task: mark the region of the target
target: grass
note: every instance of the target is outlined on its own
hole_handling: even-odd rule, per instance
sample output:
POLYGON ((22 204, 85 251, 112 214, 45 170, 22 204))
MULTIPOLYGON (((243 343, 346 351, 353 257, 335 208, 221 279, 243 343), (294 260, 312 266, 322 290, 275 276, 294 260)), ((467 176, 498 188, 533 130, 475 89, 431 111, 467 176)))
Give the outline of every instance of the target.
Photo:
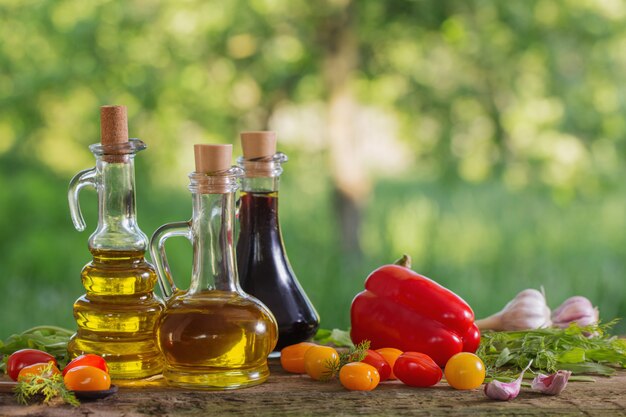
MULTIPOLYGON (((593 196, 579 196, 558 204, 550 190, 535 188, 512 192, 498 181, 476 185, 387 181, 378 183, 368 202, 361 237, 364 256, 358 263, 341 254, 327 181, 319 179, 309 171, 297 177, 287 169, 281 192, 281 219, 286 246, 293 268, 321 316, 323 327, 348 327, 350 302, 356 293, 362 290, 365 276, 378 266, 392 261, 405 252, 412 256, 415 270, 436 280, 465 298, 480 318, 497 311, 518 292, 526 288, 545 288, 549 304, 553 308, 571 295, 585 295, 598 305, 603 320, 626 316, 626 243, 624 238, 626 205, 626 187, 605 191, 593 196)), ((73 230, 65 200, 67 180, 38 168, 14 170, 13 177, 0 172, 0 287, 0 338, 38 324, 51 324, 73 328, 72 303, 83 291, 79 276, 80 268, 91 259, 86 244, 89 233, 79 233, 73 230)), ((175 191, 158 190, 150 183, 141 183, 138 192, 139 224, 148 235, 164 222, 189 219, 191 208, 189 194, 183 189, 175 191)), ((169 261, 181 287, 187 286, 191 265, 191 247, 185 239, 173 239, 168 242, 169 261)), ((89 230, 95 229, 96 196, 92 193, 82 199, 89 230)), ((621 323, 616 330, 626 334, 626 323, 621 323)), ((0 164, 9 171, 10 164, 0 164)))

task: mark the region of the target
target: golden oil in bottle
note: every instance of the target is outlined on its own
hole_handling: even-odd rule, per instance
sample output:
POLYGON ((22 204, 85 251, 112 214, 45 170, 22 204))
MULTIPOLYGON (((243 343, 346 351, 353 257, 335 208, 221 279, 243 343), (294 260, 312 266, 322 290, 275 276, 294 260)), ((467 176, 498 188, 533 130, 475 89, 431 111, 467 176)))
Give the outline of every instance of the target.
POLYGON ((154 338, 154 329, 163 307, 161 302, 154 296, 153 289, 157 279, 153 267, 145 261, 143 251, 93 251, 94 260, 84 267, 81 275, 83 284, 87 292, 74 303, 74 315, 79 329, 68 344, 68 350, 73 357, 85 353, 97 353, 106 359, 112 379, 141 379, 159 373, 163 366, 163 358, 156 345, 154 338))
POLYGON ((277 337, 275 325, 270 313, 248 298, 236 293, 215 290, 205 292, 189 297, 183 293, 174 296, 168 302, 158 330, 158 341, 167 361, 168 365, 164 373, 167 380, 178 386, 196 387, 203 386, 214 389, 225 389, 248 385, 252 382, 265 380, 269 375, 267 363, 267 354, 273 349, 277 337))

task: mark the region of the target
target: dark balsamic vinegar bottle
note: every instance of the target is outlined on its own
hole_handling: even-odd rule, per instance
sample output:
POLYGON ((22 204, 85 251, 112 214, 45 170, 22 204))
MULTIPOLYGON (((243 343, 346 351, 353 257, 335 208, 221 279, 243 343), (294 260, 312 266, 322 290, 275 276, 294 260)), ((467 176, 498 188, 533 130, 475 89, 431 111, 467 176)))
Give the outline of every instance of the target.
POLYGON ((236 250, 240 282, 244 291, 260 299, 273 313, 278 322, 279 338, 275 350, 280 351, 283 347, 310 339, 319 328, 319 316, 300 285, 289 263, 282 238, 278 216, 278 186, 283 163, 287 161, 286 155, 276 152, 276 137, 275 132, 245 132, 241 134, 243 156, 238 159, 238 163, 245 173, 242 182, 239 213, 240 230, 236 250))

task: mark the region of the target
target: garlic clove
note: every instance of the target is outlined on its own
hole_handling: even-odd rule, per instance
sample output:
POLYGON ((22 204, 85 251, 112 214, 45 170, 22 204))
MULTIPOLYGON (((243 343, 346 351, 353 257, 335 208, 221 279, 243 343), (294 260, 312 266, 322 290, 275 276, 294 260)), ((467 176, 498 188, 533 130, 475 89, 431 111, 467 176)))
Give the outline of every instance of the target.
POLYGON ((485 385, 484 391, 487 397, 491 399, 503 401, 507 401, 516 398, 519 394, 521 386, 514 381, 509 383, 494 380, 485 385))
POLYGON ((508 383, 494 380, 485 385, 484 391, 485 395, 491 399, 503 401, 507 401, 516 398, 519 394, 524 374, 530 367, 533 361, 531 361, 516 380, 508 383))
POLYGON ((548 327, 552 324, 550 309, 546 303, 545 297, 543 293, 534 289, 527 289, 517 294, 501 311, 485 319, 476 321, 476 323, 480 330, 510 331, 527 330, 548 327))
POLYGON ((539 374, 532 380, 531 388, 547 395, 558 395, 564 390, 567 385, 568 380, 571 375, 571 371, 560 370, 553 374, 549 375, 539 374))
POLYGON ((586 326, 597 323, 599 318, 599 312, 597 308, 593 306, 590 300, 582 296, 574 296, 564 301, 552 314, 552 320, 555 326, 562 328, 567 328, 571 323, 575 322, 581 326, 586 326))

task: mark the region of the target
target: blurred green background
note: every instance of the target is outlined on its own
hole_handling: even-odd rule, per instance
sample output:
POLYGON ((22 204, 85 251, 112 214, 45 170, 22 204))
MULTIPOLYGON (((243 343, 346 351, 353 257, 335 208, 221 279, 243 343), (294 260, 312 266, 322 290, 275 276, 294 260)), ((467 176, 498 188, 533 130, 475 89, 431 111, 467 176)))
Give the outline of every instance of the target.
MULTIPOLYGON (((99 141, 99 105, 127 104, 131 134, 149 144, 137 161, 138 223, 149 236, 162 223, 189 219, 191 211, 187 174, 193 169, 192 143, 233 143, 239 155, 238 131, 272 129, 279 133, 279 148, 290 156, 281 185, 281 219, 285 243, 295 272, 320 313, 323 327, 349 327, 349 304, 371 270, 409 252, 415 269, 464 296, 480 317, 496 312, 521 289, 544 287, 551 308, 571 295, 586 295, 598 306, 603 320, 626 316, 625 164, 626 138, 626 3, 619 0, 454 1, 302 0, 185 0, 168 1, 0 0, 0 337, 41 323, 73 327, 72 303, 83 291, 78 273, 91 258, 86 245, 89 233, 73 231, 65 196, 70 176, 95 164, 87 145, 99 141)), ((191 248, 183 238, 167 244, 173 271, 184 287, 191 267, 191 248)), ((96 194, 86 190, 81 199, 90 231, 96 227, 96 194)))

